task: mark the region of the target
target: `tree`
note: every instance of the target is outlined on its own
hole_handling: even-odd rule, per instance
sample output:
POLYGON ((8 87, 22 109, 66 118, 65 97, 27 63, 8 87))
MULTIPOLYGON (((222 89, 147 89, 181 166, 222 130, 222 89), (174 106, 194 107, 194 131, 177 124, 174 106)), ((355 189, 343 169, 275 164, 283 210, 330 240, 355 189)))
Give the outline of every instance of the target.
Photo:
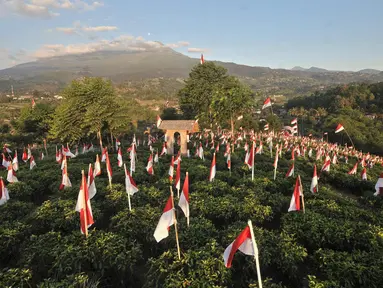
POLYGON ((214 94, 212 99, 211 108, 214 118, 217 123, 224 124, 230 124, 231 129, 233 134, 235 124, 238 117, 246 113, 250 113, 254 105, 253 97, 253 93, 251 89, 246 85, 241 83, 238 79, 232 76, 228 76, 222 84, 218 85, 215 89, 214 94))
POLYGON ((78 80, 74 80, 63 92, 64 101, 57 108, 55 112, 54 119, 50 133, 50 138, 58 138, 72 143, 81 139, 99 132, 108 127, 108 122, 112 121, 113 117, 117 112, 119 108, 115 99, 115 92, 111 82, 98 78, 87 77, 78 80))
POLYGON ((170 108, 165 108, 162 112, 161 116, 160 116, 162 120, 176 120, 180 119, 180 115, 178 114, 176 109, 172 107, 168 107, 170 108))
POLYGON ((35 134, 34 137, 45 137, 45 136, 49 129, 50 125, 49 125, 54 111, 54 107, 48 104, 38 103, 33 109, 29 104, 25 106, 21 109, 20 115, 15 122, 16 130, 20 133, 31 133, 35 134))
POLYGON ((197 117, 201 126, 206 125, 211 126, 214 120, 210 105, 213 99, 214 94, 217 88, 222 86, 228 76, 225 68, 216 65, 212 62, 208 62, 196 65, 189 74, 189 77, 186 81, 186 85, 178 93, 180 108, 183 113, 184 117, 189 119, 197 117))

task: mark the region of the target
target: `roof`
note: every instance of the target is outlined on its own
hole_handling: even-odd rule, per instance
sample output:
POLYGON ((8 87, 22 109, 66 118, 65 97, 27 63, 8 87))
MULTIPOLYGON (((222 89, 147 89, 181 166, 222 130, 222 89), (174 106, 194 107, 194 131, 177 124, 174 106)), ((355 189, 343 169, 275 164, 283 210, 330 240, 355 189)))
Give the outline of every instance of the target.
POLYGON ((159 126, 159 129, 168 130, 186 130, 192 132, 197 132, 199 131, 199 127, 198 123, 194 120, 163 120, 159 126))

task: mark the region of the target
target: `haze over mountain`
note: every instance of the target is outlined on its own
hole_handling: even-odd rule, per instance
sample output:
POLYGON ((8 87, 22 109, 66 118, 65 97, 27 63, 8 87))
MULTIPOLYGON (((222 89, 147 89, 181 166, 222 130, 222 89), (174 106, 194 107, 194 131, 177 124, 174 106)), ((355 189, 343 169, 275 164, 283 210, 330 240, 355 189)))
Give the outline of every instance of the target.
MULTIPOLYGON (((9 86, 13 84, 15 88, 25 90, 44 87, 49 87, 50 90, 57 90, 65 85, 72 79, 83 76, 99 76, 109 78, 117 84, 132 81, 143 81, 155 78, 178 79, 187 78, 189 73, 193 66, 199 63, 199 59, 191 58, 168 47, 163 46, 158 48, 145 51, 101 51, 44 58, 5 69, 0 71, 0 91, 9 91, 9 86)), ((251 85, 252 89, 272 93, 278 93, 287 95, 308 92, 327 85, 355 82, 372 82, 383 81, 383 73, 377 70, 368 69, 359 72, 329 71, 325 69, 314 67, 307 69, 300 67, 295 67, 291 70, 281 69, 272 69, 268 67, 256 67, 217 61, 213 61, 227 69, 230 74, 240 77, 244 81, 251 85)))

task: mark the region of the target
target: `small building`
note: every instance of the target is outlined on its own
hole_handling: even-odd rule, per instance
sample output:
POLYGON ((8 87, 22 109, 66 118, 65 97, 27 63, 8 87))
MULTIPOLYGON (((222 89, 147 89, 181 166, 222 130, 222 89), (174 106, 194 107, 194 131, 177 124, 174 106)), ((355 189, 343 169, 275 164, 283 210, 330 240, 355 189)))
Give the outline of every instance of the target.
POLYGON ((194 120, 163 120, 158 128, 165 131, 165 137, 167 144, 167 153, 173 156, 174 152, 175 133, 179 133, 180 138, 181 154, 186 157, 187 153, 187 147, 188 139, 187 134, 192 133, 199 132, 199 127, 198 123, 194 120))

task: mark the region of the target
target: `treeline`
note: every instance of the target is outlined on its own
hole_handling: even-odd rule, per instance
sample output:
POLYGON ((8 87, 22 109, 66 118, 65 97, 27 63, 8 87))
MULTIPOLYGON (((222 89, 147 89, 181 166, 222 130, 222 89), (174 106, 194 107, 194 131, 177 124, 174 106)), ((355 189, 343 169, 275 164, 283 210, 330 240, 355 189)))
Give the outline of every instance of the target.
POLYGON ((324 132, 328 132, 329 141, 352 145, 345 133, 333 134, 335 127, 339 122, 344 126, 357 148, 366 151, 377 154, 383 154, 383 82, 372 84, 360 84, 342 85, 335 87, 323 92, 316 92, 310 96, 293 98, 289 100, 286 105, 290 115, 298 117, 300 124, 300 132, 306 135, 311 133, 321 138, 324 132))

